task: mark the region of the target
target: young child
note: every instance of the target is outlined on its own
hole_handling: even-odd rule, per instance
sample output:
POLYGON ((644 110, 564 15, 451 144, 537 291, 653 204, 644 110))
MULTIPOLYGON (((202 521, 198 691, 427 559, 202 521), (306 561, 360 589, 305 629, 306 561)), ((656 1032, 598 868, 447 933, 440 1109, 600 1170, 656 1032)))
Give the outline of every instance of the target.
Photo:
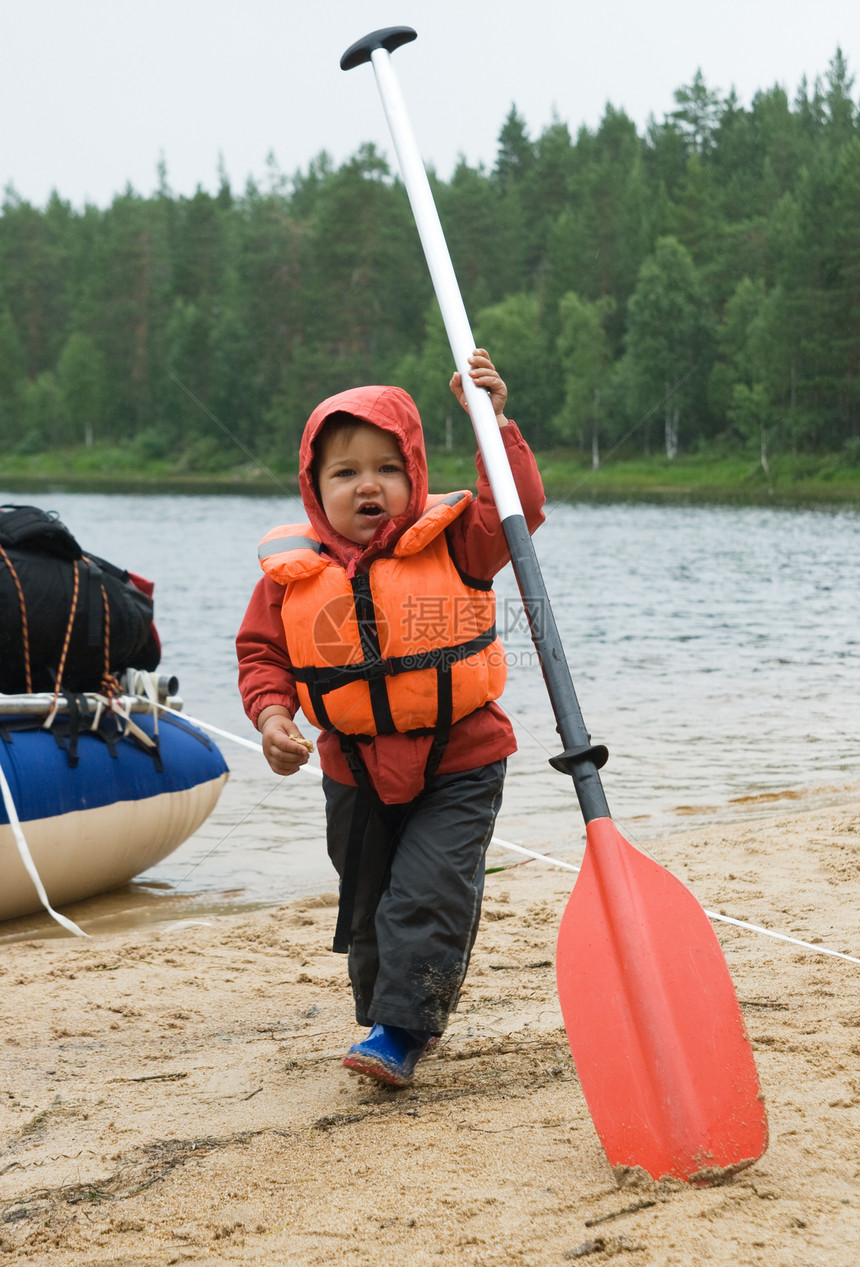
MULTIPOLYGON (((416 1063, 444 1028, 458 998, 479 923, 486 851, 500 806, 507 756, 517 749, 510 722, 496 702, 506 677, 505 655, 496 633, 492 578, 510 558, 479 454, 477 491, 430 497, 421 421, 411 396, 395 386, 368 386, 343 392, 319 404, 306 425, 300 449, 300 489, 309 524, 274 528, 259 546, 263 571, 237 637, 240 688, 246 712, 262 735, 264 755, 275 774, 291 775, 307 761, 309 746, 294 719, 299 709, 321 732, 319 749, 326 805, 328 852, 341 880, 334 950, 346 951, 358 1024, 371 1029, 343 1058, 346 1068, 398 1087, 411 1081, 416 1063)), ((472 380, 489 392, 531 532, 542 522, 543 490, 536 464, 516 425, 503 415, 508 390, 482 348, 470 358, 472 380)), ((449 385, 468 410, 459 373, 449 385)))

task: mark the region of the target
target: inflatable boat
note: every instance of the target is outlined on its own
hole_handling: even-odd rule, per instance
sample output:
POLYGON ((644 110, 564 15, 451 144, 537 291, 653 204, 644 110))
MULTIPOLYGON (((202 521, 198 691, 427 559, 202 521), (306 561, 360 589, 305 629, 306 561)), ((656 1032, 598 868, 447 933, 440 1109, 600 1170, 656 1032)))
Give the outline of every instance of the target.
POLYGON ((116 888, 162 860, 201 825, 214 808, 229 773, 220 752, 200 728, 181 718, 176 679, 156 672, 162 651, 153 619, 153 583, 84 550, 55 512, 28 505, 1 505, 0 520, 0 921, 44 909, 73 933, 83 933, 53 907, 116 888))
POLYGON ((150 690, 150 697, 124 695, 112 701, 97 693, 54 697, 50 694, 0 695, 0 785, 5 784, 0 802, 0 921, 38 911, 45 906, 25 854, 30 857, 52 908, 118 887, 163 859, 198 829, 213 810, 229 773, 220 751, 204 733, 175 712, 176 698, 160 706, 150 690))

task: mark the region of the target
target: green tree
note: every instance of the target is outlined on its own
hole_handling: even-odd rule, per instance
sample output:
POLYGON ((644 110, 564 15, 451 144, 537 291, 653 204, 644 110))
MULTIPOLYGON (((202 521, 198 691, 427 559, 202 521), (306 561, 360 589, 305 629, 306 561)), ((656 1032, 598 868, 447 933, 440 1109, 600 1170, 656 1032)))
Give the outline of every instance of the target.
POLYGON ((568 205, 575 164, 574 149, 567 124, 555 117, 551 124, 544 129, 535 145, 534 160, 522 183, 523 222, 526 241, 525 256, 527 282, 531 284, 540 279, 545 263, 545 251, 547 235, 563 209, 568 205))
POLYGON ((103 423, 106 397, 106 369, 104 359, 91 337, 76 331, 69 336, 58 360, 56 374, 63 416, 69 427, 68 439, 74 443, 83 440, 91 446, 103 423))
POLYGON ((689 148, 687 137, 677 122, 668 117, 659 123, 651 117, 646 128, 646 144, 644 152, 644 162, 653 194, 655 215, 658 232, 665 234, 670 225, 665 216, 665 212, 672 207, 674 199, 686 173, 689 148), (664 215, 656 216, 657 211, 662 211, 664 215))
POLYGON ((25 452, 38 452, 45 448, 58 447, 64 443, 65 435, 62 400, 55 376, 52 372, 47 371, 38 375, 35 380, 26 380, 21 393, 21 438, 17 447, 25 452))
POLYGON ((699 277, 688 251, 673 237, 658 240, 655 252, 644 262, 628 308, 627 346, 624 361, 624 372, 630 399, 636 413, 645 415, 661 403, 663 416, 665 453, 671 459, 677 455, 681 441, 681 419, 685 420, 684 440, 688 443, 703 436, 703 429, 694 430, 693 406, 702 407, 702 382, 707 380, 711 356, 709 318, 706 311, 699 277))
POLYGON ((782 355, 774 338, 777 307, 766 293, 763 281, 744 278, 738 285, 727 306, 723 321, 717 333, 718 359, 711 376, 711 401, 717 415, 726 420, 743 444, 758 446, 763 470, 768 473, 768 439, 775 417, 772 385, 783 373, 782 355))
POLYGON ((501 235, 501 195, 495 183, 487 178, 483 170, 470 168, 463 159, 458 163, 448 186, 437 183, 436 198, 447 242, 467 310, 474 311, 503 297, 515 282, 518 270, 515 252, 507 251, 501 235))
POLYGON ((171 244, 172 264, 172 288, 175 296, 187 302, 198 303, 205 298, 217 304, 221 294, 223 275, 229 259, 224 233, 226 221, 225 211, 216 199, 199 188, 191 199, 181 199, 172 220, 171 244))
POLYGON ((16 430, 18 423, 18 403, 21 389, 25 380, 23 349, 8 306, 0 307, 0 441, 7 445, 13 444, 17 441, 16 430))
POLYGON ((303 341, 328 354, 321 366, 321 378, 313 392, 318 397, 358 381, 382 381, 405 352, 419 345, 430 285, 403 185, 391 181, 386 160, 370 145, 365 145, 327 181, 317 198, 316 213, 309 227, 311 256, 303 316, 303 341))
MULTIPOLYGON (((748 107, 709 88, 700 72, 677 91, 673 110, 640 133, 624 112, 608 106, 596 130, 554 118, 535 140, 514 106, 502 123, 493 170, 460 162, 450 180, 431 179, 469 311, 511 385, 512 408, 538 446, 593 426, 584 402, 600 390, 600 433, 613 436, 667 397, 663 428, 667 451, 722 436, 747 445, 758 437, 812 451, 837 450, 860 440, 860 242, 860 120, 853 76, 839 48, 825 73, 790 99, 780 85, 757 92, 748 107), (577 359, 594 336, 590 365, 577 359), (600 305, 602 344, 594 324, 594 305, 600 305)), ((7 189, 0 210, 0 437, 5 444, 55 443, 103 423, 102 433, 152 454, 174 452, 188 440, 202 461, 223 460, 204 446, 227 446, 207 410, 249 448, 291 468, 304 419, 320 398, 358 381, 402 381, 419 399, 431 444, 460 433, 447 395, 450 359, 403 186, 368 144, 338 168, 324 152, 290 178, 270 155, 263 179, 235 195, 221 162, 217 194, 174 195, 162 161, 155 195, 144 199, 129 188, 108 206, 75 210, 56 193, 39 209, 7 189), (178 390, 171 371, 201 399, 203 410, 178 390)))
POLYGON ((529 137, 525 121, 513 103, 498 137, 497 158, 492 177, 504 192, 509 192, 524 181, 533 165, 535 157, 533 144, 529 137))
POLYGON ((829 65, 826 76, 826 90, 824 98, 826 116, 825 133, 828 144, 836 150, 858 137, 858 107, 854 99, 853 93, 855 78, 849 73, 848 66, 841 49, 838 47, 829 65))
MULTIPOLYGON (((235 390, 241 392, 242 409, 229 408, 241 426, 254 428, 243 436, 250 447, 270 447, 282 435, 286 417, 294 411, 307 417, 306 400, 296 380, 299 369, 295 357, 306 345, 306 313, 318 303, 310 233, 303 217, 295 215, 288 200, 249 190, 239 202, 235 254, 237 297, 230 316, 241 324, 232 331, 230 363, 237 371, 235 390)), ((309 185, 298 199, 312 201, 311 187, 327 179, 328 171, 309 175, 309 185)), ((214 338, 224 339, 224 327, 214 338)))
POLYGON ((753 182, 757 170, 765 176, 772 173, 772 185, 769 192, 764 181, 761 189, 765 193, 770 192, 770 198, 760 198, 758 209, 769 214, 777 199, 794 186, 800 171, 811 157, 811 151, 805 143, 797 115, 791 110, 786 92, 780 85, 767 91, 757 93, 753 99, 750 115, 751 126, 755 140, 755 151, 749 154, 747 161, 748 181, 753 182))
POLYGON ((847 441, 855 441, 860 435, 860 215, 860 138, 855 136, 841 149, 837 163, 833 188, 833 257, 836 263, 831 310, 831 328, 837 362, 838 396, 837 405, 842 421, 842 438, 847 441))
POLYGON ((720 95, 706 86, 702 72, 699 67, 691 84, 679 88, 673 94, 677 107, 669 117, 676 124, 691 150, 700 155, 705 155, 712 149, 721 113, 720 95))
POLYGON ((826 422, 831 441, 839 445, 856 436, 860 422, 860 258, 860 137, 852 137, 826 162, 819 156, 800 188, 800 224, 806 267, 804 292, 805 334, 804 360, 808 376, 807 405, 816 411, 818 424, 810 437, 815 448, 822 445, 821 422, 826 422))
POLYGON ((71 208, 54 194, 44 212, 35 208, 10 188, 6 190, 0 218, 0 271, 5 297, 21 341, 25 372, 31 380, 53 367, 62 344, 69 315, 69 271, 73 222, 71 208))
POLYGON ((169 289, 170 273, 166 207, 162 196, 146 201, 129 188, 113 200, 110 208, 98 217, 98 232, 92 236, 84 283, 76 300, 74 328, 91 337, 106 361, 106 418, 116 439, 130 439, 139 428, 146 428, 160 416, 162 404, 172 388, 165 372, 165 329, 171 308, 169 289))
POLYGON ((739 104, 736 94, 732 91, 723 106, 718 125, 713 134, 713 145, 708 157, 713 180, 720 199, 721 216, 730 223, 746 219, 756 207, 761 159, 758 135, 753 122, 753 115, 739 104))
POLYGON ((428 307, 425 320, 425 333, 421 347, 407 353, 393 371, 392 379, 411 394, 419 408, 428 445, 449 449, 473 444, 470 421, 450 391, 449 384, 454 368, 453 357, 438 305, 434 298, 428 307))
POLYGON ((501 292, 508 293, 525 288, 528 262, 525 197, 526 183, 535 161, 535 148, 523 119, 512 106, 498 137, 497 159, 491 178, 501 195, 496 212, 498 223, 498 253, 495 272, 505 278, 501 292))
POLYGON ((222 439, 205 410, 210 407, 212 363, 211 354, 211 320, 207 309, 177 298, 174 302, 166 331, 167 347, 167 371, 170 376, 173 390, 169 410, 172 438, 176 445, 201 437, 220 443, 222 439))
POLYGON ((596 303, 585 301, 574 292, 569 292, 560 302, 560 332, 557 343, 564 384, 564 401, 555 423, 557 434, 566 439, 577 436, 583 449, 591 448, 593 468, 598 467, 600 459, 601 396, 609 377, 611 366, 605 323, 612 307, 612 300, 607 298, 596 303))
POLYGON ((500 303, 481 310, 475 318, 474 329, 479 346, 486 347, 508 386, 511 415, 520 423, 531 444, 539 448, 553 439, 552 421, 559 407, 561 390, 561 380, 552 350, 547 348, 541 326, 539 297, 535 294, 510 295, 500 303))
POLYGON ((820 143, 826 121, 826 108, 820 79, 816 79, 811 95, 806 77, 804 74, 795 99, 795 112, 808 154, 812 154, 820 143))
POLYGON ((648 200, 643 162, 643 148, 631 119, 609 105, 595 134, 584 128, 578 133, 568 202, 547 234, 546 273, 542 286, 545 313, 544 326, 551 338, 559 337, 558 306, 563 295, 571 290, 592 302, 609 296, 615 301, 608 312, 606 327, 614 357, 620 352, 626 306, 649 243, 648 200))
POLYGON ((673 217, 675 235, 696 260, 705 262, 714 255, 714 246, 717 241, 721 225, 721 216, 719 204, 709 165, 702 161, 699 150, 693 150, 687 162, 684 177, 678 192, 673 217))

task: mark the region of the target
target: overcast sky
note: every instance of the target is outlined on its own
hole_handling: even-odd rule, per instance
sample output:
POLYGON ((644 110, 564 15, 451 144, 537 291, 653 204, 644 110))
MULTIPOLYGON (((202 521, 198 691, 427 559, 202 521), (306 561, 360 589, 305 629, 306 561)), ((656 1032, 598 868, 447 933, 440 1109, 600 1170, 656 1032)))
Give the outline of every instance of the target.
POLYGON ((860 72, 860 21, 852 0, 728 0, 706 4, 685 0, 588 0, 396 0, 69 0, 0 0, 0 118, 0 188, 11 183, 22 197, 42 207, 54 188, 78 208, 88 201, 104 206, 128 184, 147 196, 156 186, 159 155, 165 156, 169 186, 179 195, 216 187, 220 154, 235 190, 241 190, 250 174, 265 184, 267 154, 274 151, 279 167, 290 175, 326 149, 339 164, 367 140, 391 152, 371 68, 340 72, 339 56, 354 41, 377 27, 408 24, 418 31, 419 40, 396 53, 394 60, 423 155, 447 179, 459 155, 492 167, 499 131, 513 102, 535 137, 555 113, 572 128, 597 126, 607 102, 627 111, 642 132, 650 114, 659 119, 673 108, 673 92, 701 70, 709 87, 726 94, 733 86, 746 106, 756 91, 780 83, 793 98, 802 77, 823 77, 838 44, 854 73, 860 72))

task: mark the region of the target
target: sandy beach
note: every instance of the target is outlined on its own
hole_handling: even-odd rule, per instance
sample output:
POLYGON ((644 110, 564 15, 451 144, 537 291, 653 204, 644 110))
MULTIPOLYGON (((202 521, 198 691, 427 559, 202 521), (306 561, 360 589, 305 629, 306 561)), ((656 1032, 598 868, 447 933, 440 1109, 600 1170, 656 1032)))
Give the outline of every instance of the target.
MULTIPOLYGON (((860 1255, 860 966, 724 924, 716 924, 752 1041, 769 1116, 771 1146, 760 1161, 720 1188, 642 1181, 620 1188, 610 1170, 580 1092, 555 992, 554 943, 574 877, 537 861, 488 875, 485 912, 470 974, 446 1035, 407 1090, 392 1091, 346 1073, 339 1060, 356 1036, 344 959, 329 952, 335 909, 333 892, 272 910, 75 939, 16 942, 3 946, 0 1112, 0 1248, 10 1262, 101 1267, 186 1263, 522 1265, 526 1267, 627 1256, 632 1264, 765 1264, 784 1267, 854 1267, 860 1255)), ((652 853, 691 887, 705 907, 859 957, 860 788, 838 796, 779 801, 755 819, 660 840, 652 853)))

